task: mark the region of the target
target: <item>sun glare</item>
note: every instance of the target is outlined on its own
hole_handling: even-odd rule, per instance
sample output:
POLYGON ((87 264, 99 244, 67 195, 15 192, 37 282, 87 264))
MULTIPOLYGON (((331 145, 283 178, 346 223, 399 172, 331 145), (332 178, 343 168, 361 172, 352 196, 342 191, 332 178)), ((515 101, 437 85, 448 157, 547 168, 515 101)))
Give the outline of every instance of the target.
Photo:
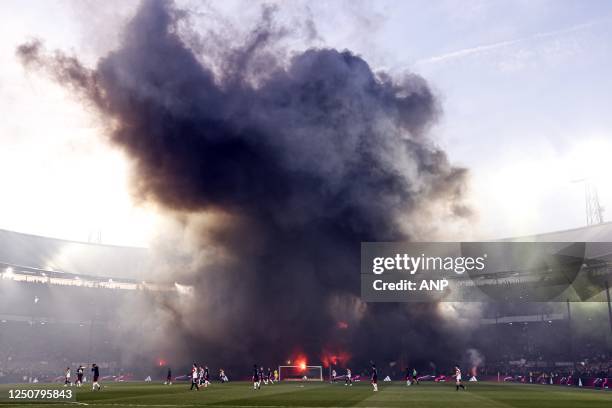
POLYGON ((601 203, 605 208, 607 203, 612 203, 612 185, 607 181, 608 175, 612 173, 612 162, 606 157, 612 149, 612 143, 604 138, 595 136, 590 138, 585 137, 562 151, 549 150, 537 155, 515 155, 513 160, 503 160, 509 164, 500 167, 474 173, 472 182, 473 202, 481 227, 485 230, 484 235, 489 238, 497 238, 526 235, 583 226, 585 222, 584 215, 585 208, 584 183, 588 183, 596 188, 601 203))
POLYGON ((0 155, 0 182, 3 198, 0 202, 0 228, 79 241, 91 241, 122 245, 146 246, 156 222, 157 217, 154 211, 135 204, 129 190, 129 165, 127 159, 118 151, 107 144, 94 116, 58 87, 40 79, 34 78, 31 93, 20 96, 10 121, 18 125, 18 134, 4 138, 0 155), (32 115, 39 119, 31 120, 32 115))

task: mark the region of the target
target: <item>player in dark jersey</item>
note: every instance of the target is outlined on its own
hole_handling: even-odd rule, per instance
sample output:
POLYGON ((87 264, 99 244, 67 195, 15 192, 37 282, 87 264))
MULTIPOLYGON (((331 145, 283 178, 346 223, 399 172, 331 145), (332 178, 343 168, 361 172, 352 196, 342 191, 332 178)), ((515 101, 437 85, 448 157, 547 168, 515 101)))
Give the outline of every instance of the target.
POLYGON ((80 365, 77 370, 77 377, 76 386, 81 388, 83 379, 84 371, 84 367, 81 365, 80 365))
POLYGON ((409 368, 406 368, 405 373, 406 386, 410 386, 411 384, 411 373, 409 368))
POLYGON ((210 385, 210 374, 208 366, 205 366, 204 369, 203 378, 204 382, 204 386, 207 387, 210 385))
POLYGON ((252 378, 253 382, 254 390, 260 389, 261 388, 261 384, 259 375, 259 371, 257 367, 257 364, 254 364, 253 367, 252 378))
POLYGON ((378 391, 377 384, 378 375, 377 374, 377 370, 375 364, 372 363, 371 384, 372 382, 373 387, 373 391, 377 392, 378 391))
POLYGON ((101 389, 101 385, 99 383, 99 367, 94 363, 91 370, 93 374, 92 390, 96 390, 96 387, 99 391, 101 389))
POLYGON ((266 377, 270 384, 274 384, 274 380, 271 368, 268 368, 267 371, 266 377))
POLYGON ((418 376, 417 377, 417 372, 416 368, 413 368, 412 373, 412 382, 417 385, 419 385, 418 376))
POLYGON ((167 378, 165 383, 163 384, 168 385, 172 385, 172 373, 170 368, 168 368, 167 374, 167 378))

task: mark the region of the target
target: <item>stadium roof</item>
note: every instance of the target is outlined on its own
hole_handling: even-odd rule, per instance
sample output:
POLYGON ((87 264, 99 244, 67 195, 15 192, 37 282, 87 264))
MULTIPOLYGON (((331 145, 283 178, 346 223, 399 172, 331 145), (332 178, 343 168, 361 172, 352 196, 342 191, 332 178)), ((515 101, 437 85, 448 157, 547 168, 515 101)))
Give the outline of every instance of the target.
POLYGON ((0 263, 16 265, 44 270, 111 278, 126 278, 140 280, 146 279, 150 261, 149 251, 143 248, 116 246, 69 241, 4 230, 0 229, 0 263))
POLYGON ((612 222, 608 222, 599 224, 577 228, 528 236, 509 238, 503 239, 500 241, 533 242, 587 242, 585 256, 588 258, 612 262, 611 244, 612 242, 612 222))
POLYGON ((529 242, 533 241, 538 242, 612 242, 612 221, 599 224, 564 230, 539 234, 519 237, 504 238, 503 241, 525 241, 529 242))
MULTIPOLYGON (((39 236, 0 229, 0 263, 44 270, 86 275, 94 277, 132 279, 140 281, 147 279, 151 264, 151 257, 148 249, 144 248, 107 245, 92 243, 78 242, 39 236)), ((587 246, 587 257, 611 260, 610 245, 598 245, 597 243, 612 243, 612 222, 535 235, 502 239, 501 241, 570 242, 589 242, 596 243, 587 246)))

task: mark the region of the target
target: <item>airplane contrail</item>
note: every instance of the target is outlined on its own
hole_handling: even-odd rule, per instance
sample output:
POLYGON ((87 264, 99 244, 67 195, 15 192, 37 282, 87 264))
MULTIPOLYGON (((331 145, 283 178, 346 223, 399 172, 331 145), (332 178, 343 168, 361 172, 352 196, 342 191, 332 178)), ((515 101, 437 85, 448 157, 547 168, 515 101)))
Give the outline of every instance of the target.
POLYGON ((418 60, 414 63, 417 65, 422 64, 433 64, 470 56, 477 54, 537 39, 547 38, 578 31, 586 29, 610 20, 610 16, 606 18, 580 24, 567 28, 547 32, 537 33, 533 35, 516 39, 502 41, 489 44, 475 46, 430 57, 418 60))

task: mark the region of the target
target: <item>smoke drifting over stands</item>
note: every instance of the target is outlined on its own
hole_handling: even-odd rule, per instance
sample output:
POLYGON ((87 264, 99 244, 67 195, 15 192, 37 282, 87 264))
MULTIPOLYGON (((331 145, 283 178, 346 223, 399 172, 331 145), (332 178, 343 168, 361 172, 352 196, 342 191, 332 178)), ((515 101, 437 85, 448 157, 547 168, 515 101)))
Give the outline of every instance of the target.
POLYGON ((194 293, 161 300, 148 310, 130 312, 132 319, 160 318, 167 329, 158 344, 176 352, 175 358, 197 358, 213 363, 247 367, 254 362, 271 365, 302 352, 315 363, 326 354, 348 354, 354 363, 395 359, 407 339, 414 354, 426 360, 448 350, 455 337, 440 318, 435 305, 364 304, 359 298, 359 242, 439 238, 445 224, 466 219, 471 213, 463 202, 467 171, 450 165, 445 152, 436 147, 427 133, 441 111, 427 81, 415 74, 399 80, 373 70, 363 58, 348 51, 317 47, 288 55, 276 51, 276 42, 290 29, 277 25, 272 7, 264 8, 259 22, 241 43, 198 37, 198 27, 190 26, 187 13, 164 1, 145 1, 125 28, 120 46, 99 60, 94 68, 85 66, 76 56, 46 51, 41 41, 24 44, 16 51, 27 68, 44 71, 96 109, 107 126, 109 141, 127 154, 133 165, 133 186, 138 198, 157 204, 197 234, 191 244, 193 260, 188 271, 178 265, 164 277, 194 284, 194 293))

